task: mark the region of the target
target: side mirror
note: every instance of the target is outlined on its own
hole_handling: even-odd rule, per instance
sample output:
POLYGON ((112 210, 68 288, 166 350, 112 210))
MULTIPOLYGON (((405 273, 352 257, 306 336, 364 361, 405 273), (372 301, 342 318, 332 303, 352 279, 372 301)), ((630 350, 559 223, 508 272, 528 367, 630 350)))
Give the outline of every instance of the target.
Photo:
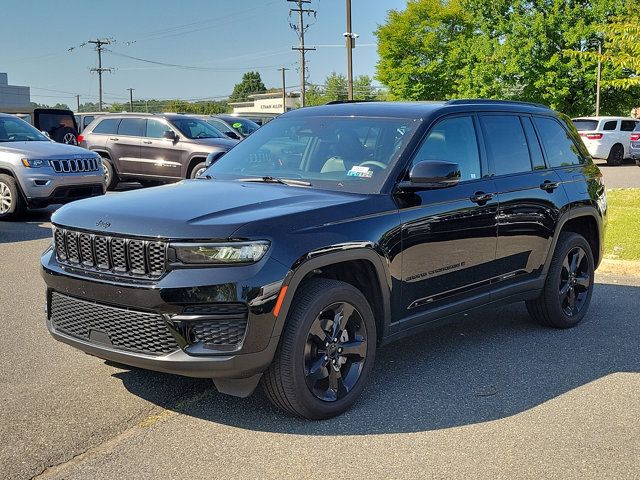
POLYGON ((460 181, 461 175, 458 163, 439 161, 422 161, 415 164, 412 168, 409 175, 409 181, 402 182, 398 185, 401 190, 417 190, 445 188, 455 186, 460 181))
POLYGON ((173 140, 171 141, 175 141, 177 140, 177 136, 174 131, 170 130, 168 130, 163 133, 163 138, 173 140))
POLYGON ((238 140, 241 140, 242 138, 238 133, 231 131, 226 131, 228 132, 224 132, 227 137, 238 140))

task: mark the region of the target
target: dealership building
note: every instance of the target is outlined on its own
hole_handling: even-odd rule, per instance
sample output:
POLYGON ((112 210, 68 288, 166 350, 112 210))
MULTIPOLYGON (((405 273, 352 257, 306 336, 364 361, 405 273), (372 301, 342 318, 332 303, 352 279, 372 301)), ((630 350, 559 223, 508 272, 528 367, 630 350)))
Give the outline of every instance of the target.
POLYGON ((234 102, 229 104, 233 109, 233 114, 240 116, 272 118, 285 112, 299 107, 300 99, 300 94, 294 92, 286 94, 285 101, 283 107, 283 98, 281 90, 280 92, 275 92, 249 95, 250 101, 242 102, 234 102))
POLYGON ((7 73, 0 73, 0 112, 11 113, 20 113, 26 111, 30 108, 31 99, 30 98, 30 88, 25 86, 9 85, 7 73))

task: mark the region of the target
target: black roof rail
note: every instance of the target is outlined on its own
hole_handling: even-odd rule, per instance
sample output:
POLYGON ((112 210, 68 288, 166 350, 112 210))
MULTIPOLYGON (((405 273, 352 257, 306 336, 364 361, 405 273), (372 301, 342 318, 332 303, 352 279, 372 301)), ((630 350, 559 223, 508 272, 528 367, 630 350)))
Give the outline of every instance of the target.
POLYGON ((454 99, 446 102, 447 105, 475 104, 488 104, 511 105, 523 105, 532 106, 540 108, 549 109, 547 105, 531 102, 517 101, 507 100, 485 99, 454 99))
POLYGON ((333 101, 328 102, 324 105, 350 104, 351 103, 360 103, 375 102, 378 100, 335 100, 333 101))

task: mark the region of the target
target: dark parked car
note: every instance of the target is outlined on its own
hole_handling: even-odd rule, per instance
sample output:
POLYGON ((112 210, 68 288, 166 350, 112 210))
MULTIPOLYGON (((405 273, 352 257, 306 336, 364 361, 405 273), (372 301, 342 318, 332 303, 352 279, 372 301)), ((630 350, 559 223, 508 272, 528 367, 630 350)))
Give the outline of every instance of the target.
POLYGON ((240 140, 245 138, 257 130, 260 126, 251 120, 245 118, 228 115, 205 116, 205 120, 220 131, 229 137, 240 140))
POLYGON ((214 154, 215 158, 222 156, 239 142, 225 137, 217 130, 201 119, 179 114, 148 115, 142 114, 111 114, 99 117, 87 127, 79 137, 80 145, 101 155, 103 162, 108 189, 113 189, 120 180, 136 180, 148 185, 178 181, 185 178, 195 178, 205 170, 205 161, 210 154, 214 154))
POLYGON ((53 215, 54 245, 42 256, 49 330, 55 338, 101 358, 128 365, 189 376, 212 378, 219 391, 238 396, 250 395, 260 381, 271 401, 285 411, 314 420, 341 414, 354 403, 367 382, 378 346, 420 331, 434 322, 486 304, 525 301, 532 317, 544 325, 560 328, 575 327, 585 316, 591 299, 595 270, 602 257, 607 204, 601 175, 569 119, 542 106, 509 102, 458 100, 439 104, 381 103, 347 103, 290 111, 261 128, 212 165, 198 180, 84 201, 62 208, 53 215))

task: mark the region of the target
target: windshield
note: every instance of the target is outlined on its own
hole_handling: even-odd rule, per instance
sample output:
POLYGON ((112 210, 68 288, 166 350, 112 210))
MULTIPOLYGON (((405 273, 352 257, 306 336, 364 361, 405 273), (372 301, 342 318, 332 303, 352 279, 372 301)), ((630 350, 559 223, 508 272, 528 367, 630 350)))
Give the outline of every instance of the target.
POLYGON ((49 141, 49 139, 32 126, 17 117, 0 117, 0 142, 42 141, 49 141))
POLYGON ((261 127, 254 122, 250 120, 243 118, 230 118, 225 120, 237 131, 244 136, 247 136, 253 133, 261 127))
POLYGON ((579 119, 572 120, 575 127, 578 131, 591 131, 597 129, 598 122, 597 120, 579 119))
POLYGON ((225 138, 225 136, 218 130, 205 121, 199 119, 188 117, 182 118, 172 118, 171 123, 185 136, 190 139, 219 138, 225 138))
POLYGON ((324 117, 290 118, 283 117, 273 120, 240 143, 211 166, 204 174, 216 178, 237 180, 250 177, 298 180, 311 183, 315 187, 357 193, 375 193, 380 190, 392 167, 406 146, 419 124, 419 120, 411 119, 355 117, 324 117))

